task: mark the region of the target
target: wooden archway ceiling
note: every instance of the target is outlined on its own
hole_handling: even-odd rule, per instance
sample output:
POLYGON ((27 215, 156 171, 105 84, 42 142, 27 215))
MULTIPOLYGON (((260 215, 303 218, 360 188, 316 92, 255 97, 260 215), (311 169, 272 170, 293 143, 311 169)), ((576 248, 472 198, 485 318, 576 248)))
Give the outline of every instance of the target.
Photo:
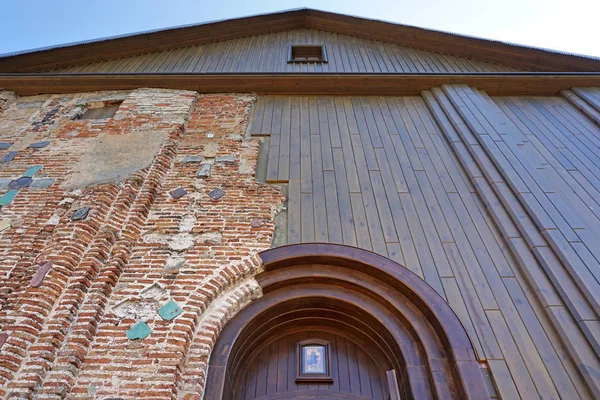
POLYGON ((397 263, 371 252, 346 246, 313 243, 280 247, 260 253, 266 271, 256 277, 263 290, 263 296, 243 309, 223 330, 212 353, 205 395, 211 398, 230 399, 240 385, 247 363, 255 357, 260 349, 282 336, 308 325, 319 331, 341 332, 351 340, 368 348, 382 371, 392 368, 397 372, 403 398, 431 399, 436 398, 482 399, 489 397, 472 346, 464 329, 445 301, 421 279, 397 263))
POLYGON ((600 71, 600 61, 595 59, 529 48, 400 25, 308 9, 297 10, 223 21, 189 27, 177 28, 107 40, 28 53, 0 59, 0 72, 39 72, 70 66, 183 47, 248 36, 299 28, 326 30, 367 39, 383 41, 430 51, 507 65, 520 69, 536 71, 600 71))

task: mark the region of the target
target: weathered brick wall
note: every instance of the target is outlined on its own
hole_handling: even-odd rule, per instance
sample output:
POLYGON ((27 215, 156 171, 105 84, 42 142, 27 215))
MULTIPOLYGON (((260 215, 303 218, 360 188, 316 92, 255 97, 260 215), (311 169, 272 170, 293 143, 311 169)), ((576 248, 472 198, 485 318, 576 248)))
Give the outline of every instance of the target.
POLYGON ((216 337, 225 323, 245 304, 262 293, 252 277, 261 269, 256 253, 270 246, 274 229, 273 220, 284 199, 280 190, 272 186, 259 184, 253 179, 259 145, 244 135, 254 95, 201 95, 187 91, 143 89, 132 91, 18 98, 5 95, 0 116, 0 141, 6 149, 0 149, 0 195, 6 204, 0 210, 0 318, 0 398, 67 398, 104 399, 108 398, 201 399, 208 358, 216 337), (123 100, 115 116, 107 120, 78 120, 86 106, 123 100), (10 182, 36 165, 30 186, 17 191, 14 199, 7 195, 10 182), (166 303, 183 311, 170 321, 158 315, 166 303), (152 331, 144 339, 132 339, 135 325, 152 331), (89 209, 87 217, 74 221, 74 211, 89 209))
POLYGON ((17 97, 15 93, 13 92, 4 90, 0 88, 0 113, 4 111, 11 103, 15 101, 17 97))

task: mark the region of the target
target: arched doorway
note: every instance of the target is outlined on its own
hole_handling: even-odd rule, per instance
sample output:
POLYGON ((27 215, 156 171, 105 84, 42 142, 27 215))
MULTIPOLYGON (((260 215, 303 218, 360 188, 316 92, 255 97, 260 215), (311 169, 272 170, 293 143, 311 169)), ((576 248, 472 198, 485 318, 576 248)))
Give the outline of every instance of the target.
POLYGON ((256 277, 265 294, 241 311, 223 330, 216 343, 210 360, 205 395, 205 399, 362 399, 480 399, 489 397, 472 346, 464 329, 446 302, 423 280, 397 263, 371 252, 348 246, 318 243, 283 246, 260 253, 266 270, 256 277))

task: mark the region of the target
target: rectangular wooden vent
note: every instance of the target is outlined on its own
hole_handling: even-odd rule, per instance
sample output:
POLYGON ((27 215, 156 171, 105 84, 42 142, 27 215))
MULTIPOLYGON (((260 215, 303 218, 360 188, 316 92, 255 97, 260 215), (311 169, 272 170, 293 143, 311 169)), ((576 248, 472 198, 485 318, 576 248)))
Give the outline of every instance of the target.
POLYGON ((327 62, 327 58, 325 49, 325 45, 303 44, 295 44, 289 46, 289 54, 288 61, 289 63, 306 62, 327 62))

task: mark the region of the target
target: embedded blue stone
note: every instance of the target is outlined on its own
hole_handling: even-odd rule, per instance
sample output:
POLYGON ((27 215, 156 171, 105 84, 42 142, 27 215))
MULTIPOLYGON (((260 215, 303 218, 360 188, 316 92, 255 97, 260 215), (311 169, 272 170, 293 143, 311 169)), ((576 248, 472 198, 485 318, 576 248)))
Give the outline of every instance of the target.
POLYGON ((187 194, 187 191, 181 187, 170 192, 170 194, 173 199, 177 199, 187 194))
POLYGON ((202 156, 196 156, 188 155, 184 157, 182 161, 184 163, 198 163, 202 162, 203 158, 202 156))
POLYGON ((6 153, 1 159, 0 157, 0 163, 7 163, 11 161, 15 158, 18 153, 19 152, 14 151, 6 153))
POLYGON ((90 207, 84 207, 79 209, 74 212, 73 213, 71 217, 72 220, 75 221, 86 219, 89 213, 90 209, 90 207))
POLYGON ((32 182, 32 178, 23 176, 10 182, 9 186, 8 184, 9 189, 13 190, 17 190, 29 187, 32 182))
POLYGON ((167 303, 161 307, 159 308, 158 312, 161 317, 165 320, 169 321, 173 319, 182 313, 182 309, 173 301, 172 300, 167 303))
POLYGON ((126 332, 127 337, 131 340, 139 339, 143 339, 150 335, 152 331, 151 330, 149 326, 145 323, 145 322, 141 321, 137 323, 131 328, 126 332))
POLYGON ((30 187, 41 188, 46 188, 50 186, 55 182, 55 178, 45 178, 41 179, 34 179, 30 187))
POLYGON ((0 150, 8 149, 8 148, 12 146, 12 143, 4 142, 0 142, 0 150))
POLYGON ((223 189, 219 188, 217 188, 208 193, 209 196, 215 200, 219 199, 220 198, 226 194, 226 193, 223 189))
POLYGON ((49 145, 50 142, 48 141, 41 141, 43 142, 38 142, 30 144, 28 147, 30 148, 34 148, 38 149, 39 148, 43 148, 49 145))

